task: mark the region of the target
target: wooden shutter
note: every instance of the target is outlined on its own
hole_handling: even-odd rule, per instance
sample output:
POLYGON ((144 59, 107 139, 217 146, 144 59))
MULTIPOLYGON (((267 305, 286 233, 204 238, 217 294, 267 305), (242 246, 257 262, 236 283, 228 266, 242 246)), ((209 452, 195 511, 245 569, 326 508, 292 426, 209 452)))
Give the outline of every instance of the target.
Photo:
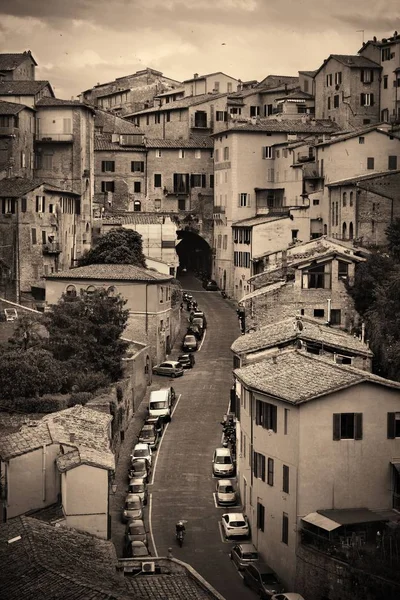
POLYGON ((371 68, 370 75, 370 82, 372 83, 374 80, 374 72, 371 68))
POLYGON ((363 436, 362 425, 362 413, 355 413, 354 418, 354 423, 355 427, 354 438, 356 440, 361 440, 363 436))
POLYGON ((361 69, 361 82, 364 82, 364 71, 365 70, 361 69))
POLYGON ((173 183, 174 191, 175 193, 178 189, 178 175, 179 174, 175 173, 173 175, 173 183))
POLYGON ((102 172, 105 172, 105 162, 107 161, 102 161, 101 165, 103 166, 101 168, 102 172))
POLYGON ((256 478, 258 477, 257 459, 257 454, 254 450, 253 453, 253 473, 256 478))
POLYGON ((273 405, 272 406, 271 412, 272 430, 275 432, 277 432, 277 407, 273 405))
POLYGON ((238 205, 240 208, 240 201, 241 195, 239 192, 238 197, 238 205))
POLYGON ((190 176, 190 187, 193 188, 194 186, 194 176, 192 173, 190 176))
POLYGON ((21 200, 21 212, 23 212, 25 213, 27 209, 27 199, 26 197, 22 197, 21 200))
POLYGON ((46 199, 44 195, 42 198, 42 212, 45 213, 45 203, 46 199))
POLYGON ((261 478, 265 483, 266 473, 266 459, 264 455, 260 455, 261 457, 261 478))
POLYGON ((202 174, 201 177, 201 187, 203 188, 207 187, 206 184, 206 174, 202 174))
POLYGON ((141 161, 140 164, 140 171, 143 172, 144 172, 144 161, 141 161))
POLYGON ((251 202, 251 195, 249 194, 247 194, 247 206, 250 206, 251 202))
POLYGON ((364 106, 365 104, 365 95, 366 94, 362 93, 360 95, 360 102, 361 106, 364 106))
POLYGON ((334 413, 333 416, 333 440, 340 440, 340 432, 341 414, 339 413, 334 413))
POLYGON ((39 212, 39 196, 36 196, 36 212, 39 212))
POLYGON ((186 182, 185 192, 188 193, 190 188, 189 189, 190 180, 190 176, 189 174, 185 174, 185 178, 186 182))
POLYGON ((388 412, 387 415, 387 438, 390 439, 395 439, 395 413, 393 412, 388 412))
POLYGON ((374 104, 374 95, 372 92, 370 95, 370 106, 373 106, 374 104))

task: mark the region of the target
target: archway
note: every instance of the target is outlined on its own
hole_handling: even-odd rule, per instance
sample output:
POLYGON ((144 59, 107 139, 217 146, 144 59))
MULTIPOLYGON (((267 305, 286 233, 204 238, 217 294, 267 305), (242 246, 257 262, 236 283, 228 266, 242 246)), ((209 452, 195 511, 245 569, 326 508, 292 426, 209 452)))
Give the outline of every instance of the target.
POLYGON ((354 234, 353 224, 354 223, 350 222, 349 227, 349 239, 352 240, 353 240, 354 234))
POLYGON ((342 226, 342 240, 345 240, 347 236, 347 225, 345 221, 342 226))
POLYGON ((192 231, 186 230, 177 230, 177 238, 180 240, 176 246, 176 251, 178 255, 181 269, 185 269, 189 271, 195 271, 204 274, 205 277, 211 277, 211 269, 212 249, 204 238, 192 231))

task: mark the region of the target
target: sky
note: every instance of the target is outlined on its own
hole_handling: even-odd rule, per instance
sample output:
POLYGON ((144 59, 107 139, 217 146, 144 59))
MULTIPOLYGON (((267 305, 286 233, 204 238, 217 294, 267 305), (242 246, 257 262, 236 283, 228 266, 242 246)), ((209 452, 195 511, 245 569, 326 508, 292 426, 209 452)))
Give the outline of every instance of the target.
POLYGON ((192 77, 194 73, 202 74, 221 71, 244 81, 255 79, 259 81, 269 74, 296 75, 299 70, 315 70, 331 54, 356 54, 364 40, 391 36, 396 28, 400 32, 400 0, 269 0, 0 0, 0 53, 31 51, 38 65, 36 79, 49 80, 57 97, 69 99, 94 86, 148 67, 161 71, 165 76, 181 81, 192 77))

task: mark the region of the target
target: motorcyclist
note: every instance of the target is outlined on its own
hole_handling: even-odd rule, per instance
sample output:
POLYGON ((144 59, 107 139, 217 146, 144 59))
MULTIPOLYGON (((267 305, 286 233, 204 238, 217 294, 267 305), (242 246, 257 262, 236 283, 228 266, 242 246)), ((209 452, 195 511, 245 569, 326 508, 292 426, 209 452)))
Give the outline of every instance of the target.
POLYGON ((181 520, 176 523, 176 535, 178 536, 181 532, 184 533, 185 531, 185 526, 184 524, 181 520))

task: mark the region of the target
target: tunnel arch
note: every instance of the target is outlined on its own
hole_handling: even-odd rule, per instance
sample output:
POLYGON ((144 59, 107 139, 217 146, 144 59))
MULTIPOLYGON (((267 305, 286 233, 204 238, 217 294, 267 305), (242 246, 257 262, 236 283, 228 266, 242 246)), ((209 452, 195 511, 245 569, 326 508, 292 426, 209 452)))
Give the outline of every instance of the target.
POLYGON ((189 271, 196 271, 205 273, 209 276, 211 276, 212 263, 212 249, 206 240, 198 234, 189 230, 179 230, 177 232, 178 242, 176 246, 176 251, 179 258, 180 267, 181 269, 185 268, 189 271))

